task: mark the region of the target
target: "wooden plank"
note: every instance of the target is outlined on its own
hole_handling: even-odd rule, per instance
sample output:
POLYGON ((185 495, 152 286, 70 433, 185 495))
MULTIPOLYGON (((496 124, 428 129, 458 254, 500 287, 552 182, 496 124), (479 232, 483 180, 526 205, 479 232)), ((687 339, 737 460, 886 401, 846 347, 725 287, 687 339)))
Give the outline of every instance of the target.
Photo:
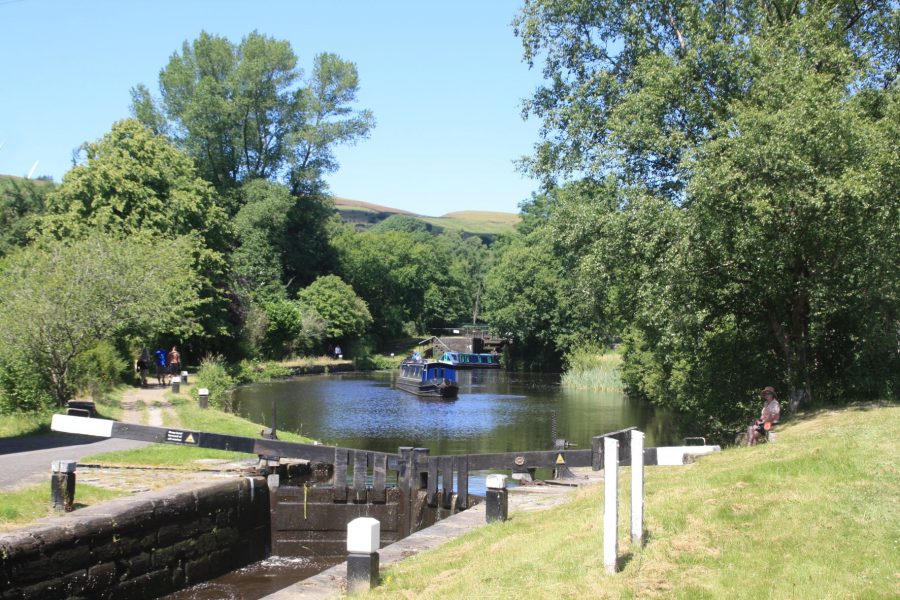
POLYGON ((457 477, 457 506, 460 511, 468 508, 468 463, 467 456, 458 456, 453 458, 456 465, 457 477))
POLYGON ((353 451, 353 501, 356 503, 365 503, 367 500, 367 487, 368 453, 364 451, 353 451))
POLYGON ((427 471, 427 504, 432 507, 437 506, 437 491, 438 469, 438 463, 439 459, 437 457, 433 457, 428 460, 427 471))
POLYGON ((333 502, 347 502, 347 479, 348 451, 345 449, 336 448, 333 455, 334 465, 333 488, 333 502))
POLYGON ((442 504, 443 508, 448 509, 452 507, 453 481, 453 464, 454 458, 450 456, 440 458, 441 463, 442 491, 442 504))
POLYGON ((377 454, 373 456, 373 483, 369 498, 371 503, 384 503, 386 500, 386 494, 385 490, 386 486, 387 456, 377 454))
MULTIPOLYGON (((539 467, 555 468, 558 451, 552 451, 534 451, 514 453, 480 454, 468 455, 469 470, 508 469, 523 469, 539 467)), ((586 467, 592 465, 592 451, 584 448, 579 450, 565 450, 566 465, 570 467, 586 467)))

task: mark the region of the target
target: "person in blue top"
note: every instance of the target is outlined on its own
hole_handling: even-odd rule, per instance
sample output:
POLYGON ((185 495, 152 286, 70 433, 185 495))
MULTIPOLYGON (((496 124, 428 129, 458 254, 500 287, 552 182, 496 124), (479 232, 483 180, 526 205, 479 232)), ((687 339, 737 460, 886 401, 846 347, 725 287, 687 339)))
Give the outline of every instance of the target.
POLYGON ((167 371, 166 366, 166 351, 160 348, 154 351, 156 375, 159 385, 166 385, 165 376, 167 371))

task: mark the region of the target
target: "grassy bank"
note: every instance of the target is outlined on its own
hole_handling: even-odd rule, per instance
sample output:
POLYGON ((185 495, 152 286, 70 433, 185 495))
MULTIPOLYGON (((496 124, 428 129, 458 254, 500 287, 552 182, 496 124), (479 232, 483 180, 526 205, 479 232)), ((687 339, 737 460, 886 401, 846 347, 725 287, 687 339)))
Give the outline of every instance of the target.
MULTIPOLYGON (((0 531, 5 531, 21 526, 38 519, 58 514, 52 510, 50 503, 50 489, 47 483, 39 485, 30 486, 14 491, 0 493, 0 531)), ((75 503, 75 510, 125 495, 125 492, 109 490, 86 484, 79 483, 76 490, 75 503)))
MULTIPOLYGON (((94 462, 106 465, 130 465, 179 467, 190 469, 200 466, 194 461, 208 459, 244 460, 252 455, 227 451, 166 444, 154 444, 146 447, 132 450, 98 454, 84 457, 81 462, 94 462)), ((258 437, 264 426, 235 415, 211 408, 207 409, 200 409, 194 393, 195 385, 181 386, 181 393, 177 394, 167 392, 166 397, 171 403, 177 414, 181 429, 214 432, 222 434, 252 437, 258 437)), ((277 436, 282 440, 312 443, 311 439, 291 432, 279 431, 277 436)))
MULTIPOLYGON (((490 598, 895 598, 900 596, 900 472, 896 458, 900 433, 900 408, 865 406, 804 416, 783 427, 775 444, 728 450, 686 467, 650 467, 646 472, 645 521, 648 541, 643 548, 634 548, 626 541, 628 509, 621 508, 619 553, 624 564, 618 574, 606 574, 602 562, 602 488, 584 490, 571 504, 543 513, 518 514, 505 523, 492 524, 382 572, 385 583, 366 597, 395 598, 471 597, 490 598)), ((629 480, 628 468, 621 470, 623 489, 629 480)))
POLYGON ((600 352, 590 349, 576 349, 566 357, 567 367, 561 379, 562 386, 567 388, 574 389, 600 391, 623 391, 623 386, 620 373, 621 355, 616 352, 600 352))

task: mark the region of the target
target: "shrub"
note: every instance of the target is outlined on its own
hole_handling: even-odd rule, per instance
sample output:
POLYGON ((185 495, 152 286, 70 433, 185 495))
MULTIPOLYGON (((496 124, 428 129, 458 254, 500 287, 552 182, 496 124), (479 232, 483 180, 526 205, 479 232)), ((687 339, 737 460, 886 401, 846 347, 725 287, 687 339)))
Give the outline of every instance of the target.
POLYGON ((43 370, 35 368, 34 365, 16 357, 10 357, 0 362, 0 414, 7 414, 23 412, 35 412, 51 408, 54 404, 53 396, 50 383, 43 370))
POLYGON ((219 355, 207 355, 202 360, 196 376, 197 384, 195 391, 201 388, 207 388, 209 392, 209 404, 227 412, 234 412, 231 390, 236 386, 236 380, 229 372, 223 357, 219 355))
POLYGON ((109 341, 103 340, 81 353, 72 362, 72 381, 74 389, 81 393, 90 393, 91 397, 95 397, 101 393, 109 390, 122 380, 129 367, 128 362, 122 358, 115 346, 109 341))

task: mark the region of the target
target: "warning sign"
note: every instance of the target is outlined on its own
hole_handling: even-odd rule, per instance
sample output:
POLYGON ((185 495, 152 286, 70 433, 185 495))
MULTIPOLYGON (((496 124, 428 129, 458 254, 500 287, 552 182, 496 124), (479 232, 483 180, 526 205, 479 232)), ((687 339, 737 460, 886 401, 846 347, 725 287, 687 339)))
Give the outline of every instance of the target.
POLYGON ((558 465, 562 465, 566 464, 565 461, 564 457, 562 453, 558 453, 558 455, 556 459, 556 464, 558 465))
POLYGON ((196 444, 194 433, 175 430, 167 430, 166 435, 166 442, 172 443, 189 444, 196 444))

